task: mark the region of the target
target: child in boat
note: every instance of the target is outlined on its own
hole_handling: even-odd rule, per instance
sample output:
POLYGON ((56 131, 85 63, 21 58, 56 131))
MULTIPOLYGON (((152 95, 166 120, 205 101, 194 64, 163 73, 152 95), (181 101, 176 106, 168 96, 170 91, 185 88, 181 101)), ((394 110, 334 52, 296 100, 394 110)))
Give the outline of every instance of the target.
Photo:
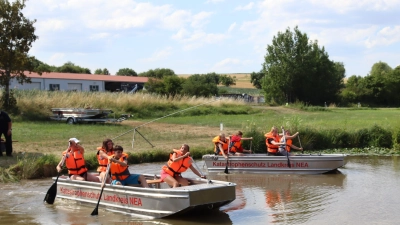
POLYGON ((188 180, 182 177, 181 174, 189 168, 193 171, 193 173, 200 177, 205 179, 207 177, 202 175, 193 167, 192 163, 193 161, 190 156, 189 147, 187 144, 183 144, 179 150, 175 149, 170 153, 170 157, 166 165, 163 166, 161 172, 161 181, 166 182, 170 186, 174 188, 182 186, 188 186, 189 184, 188 180))
MULTIPOLYGON (((299 133, 297 131, 292 137, 289 130, 285 130, 285 134, 286 144, 284 148, 284 146, 280 146, 279 149, 280 154, 286 156, 288 154, 290 154, 290 150, 292 149, 296 150, 303 151, 303 148, 298 147, 292 144, 292 139, 296 137, 299 133)), ((283 142, 283 136, 281 139, 281 142, 283 142)))
POLYGON ((229 139, 226 138, 224 133, 220 133, 218 136, 214 137, 212 141, 214 144, 214 149, 215 155, 221 155, 225 157, 223 158, 227 158, 228 152, 229 139))
POLYGON ((63 158, 59 163, 56 168, 58 172, 61 172, 62 168, 61 168, 65 161, 69 176, 71 180, 77 180, 86 181, 99 182, 99 178, 87 172, 88 170, 85 165, 84 154, 84 149, 79 143, 80 141, 76 138, 70 138, 69 141, 69 146, 67 150, 62 153, 63 157, 63 158))
POLYGON ((229 148, 229 152, 231 152, 235 155, 237 156, 241 156, 245 154, 242 153, 251 153, 251 150, 247 150, 243 149, 242 145, 241 140, 250 140, 254 139, 252 137, 248 138, 243 138, 243 133, 240 131, 239 131, 235 134, 230 136, 229 140, 230 140, 229 148))
POLYGON ((120 145, 115 145, 114 148, 114 154, 108 157, 108 158, 110 165, 110 170, 112 178, 112 182, 111 183, 112 185, 116 185, 133 186, 139 184, 144 188, 148 188, 148 185, 144 176, 139 174, 130 174, 128 167, 128 155, 124 153, 123 154, 123 149, 120 145))
MULTIPOLYGON (((105 176, 108 163, 108 157, 114 154, 113 148, 113 144, 112 140, 107 138, 103 141, 102 146, 97 148, 97 157, 99 164, 98 169, 97 167, 97 172, 99 172, 99 177, 101 182, 102 182, 105 176)), ((111 182, 111 177, 108 177, 106 181, 106 183, 110 184, 111 182)))

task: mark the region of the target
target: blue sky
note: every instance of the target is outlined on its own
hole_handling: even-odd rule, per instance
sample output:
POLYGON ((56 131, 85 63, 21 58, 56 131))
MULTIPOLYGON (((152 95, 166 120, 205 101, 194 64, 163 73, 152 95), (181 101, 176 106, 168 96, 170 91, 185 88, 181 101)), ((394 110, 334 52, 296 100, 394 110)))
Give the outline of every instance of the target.
POLYGON ((318 40, 319 46, 324 46, 331 60, 343 62, 346 69, 346 76, 357 75, 366 76, 375 62, 384 61, 394 68, 400 64, 400 0, 271 0, 257 1, 235 0, 178 0, 172 1, 152 0, 144 1, 122 0, 29 0, 23 14, 30 19, 36 19, 36 34, 40 37, 33 45, 30 54, 51 65, 60 66, 68 61, 89 69, 106 68, 114 75, 120 68, 132 68, 138 73, 157 68, 170 68, 177 74, 187 74, 215 72, 220 73, 249 73, 260 70, 266 53, 266 46, 271 44, 273 36, 289 27, 293 30, 296 24, 302 32, 307 34, 311 40, 318 40))

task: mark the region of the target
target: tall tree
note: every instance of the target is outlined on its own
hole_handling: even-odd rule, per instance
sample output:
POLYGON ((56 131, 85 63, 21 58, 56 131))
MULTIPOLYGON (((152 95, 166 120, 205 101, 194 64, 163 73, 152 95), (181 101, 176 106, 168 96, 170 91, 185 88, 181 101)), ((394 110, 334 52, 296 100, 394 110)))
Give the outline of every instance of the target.
POLYGON ((166 76, 176 76, 175 72, 173 70, 165 68, 159 68, 152 70, 152 69, 146 72, 143 72, 138 75, 139 76, 153 78, 161 79, 166 76))
POLYGON ((117 73, 116 74, 116 75, 125 76, 138 76, 136 72, 132 69, 128 68, 121 68, 123 69, 119 69, 117 73))
POLYGON ((262 87, 262 81, 265 75, 263 71, 264 70, 260 70, 262 71, 256 72, 251 73, 251 82, 255 88, 256 87, 257 89, 261 89, 262 87))
MULTIPOLYGON (((24 71, 32 71, 34 68, 33 63, 34 57, 29 56, 28 53, 34 41, 39 37, 35 35, 35 28, 33 25, 37 20, 30 20, 23 15, 22 11, 25 6, 25 1, 17 0, 12 1, 4 0, 0 0, 0 85, 5 88, 3 99, 3 106, 7 108, 13 107, 10 103, 10 91, 9 87, 11 79, 15 78, 19 83, 30 82, 30 80, 24 73, 24 71)), ((16 103, 16 100, 11 102, 16 103)))
POLYGON ((227 87, 231 86, 232 85, 236 85, 236 76, 232 77, 225 74, 223 75, 221 75, 220 78, 220 83, 227 87))
POLYGON ((91 73, 90 69, 81 67, 71 62, 66 62, 65 64, 60 67, 57 67, 55 72, 68 73, 78 73, 87 74, 91 74, 91 73))
POLYGON ((301 32, 296 25, 293 32, 288 27, 284 33, 278 32, 277 36, 273 36, 272 44, 267 46, 267 52, 265 56, 265 61, 263 65, 263 72, 265 76, 262 82, 263 89, 265 93, 266 101, 274 101, 278 103, 291 102, 298 100, 312 104, 323 104, 323 102, 335 102, 338 98, 339 92, 343 85, 344 71, 343 64, 337 63, 330 60, 324 48, 319 46, 317 41, 309 41, 307 34, 301 32))

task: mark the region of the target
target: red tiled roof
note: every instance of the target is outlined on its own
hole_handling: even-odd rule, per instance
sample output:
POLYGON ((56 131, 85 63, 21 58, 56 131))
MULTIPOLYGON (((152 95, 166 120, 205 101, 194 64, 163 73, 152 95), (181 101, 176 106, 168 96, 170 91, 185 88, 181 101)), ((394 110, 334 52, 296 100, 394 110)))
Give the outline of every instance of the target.
POLYGON ((120 82, 128 82, 145 83, 148 81, 148 77, 127 76, 105 75, 84 74, 68 73, 59 73, 55 72, 47 73, 42 73, 42 75, 32 72, 33 73, 25 72, 25 75, 30 78, 36 78, 57 79, 64 79, 85 80, 94 80, 99 81, 120 82))

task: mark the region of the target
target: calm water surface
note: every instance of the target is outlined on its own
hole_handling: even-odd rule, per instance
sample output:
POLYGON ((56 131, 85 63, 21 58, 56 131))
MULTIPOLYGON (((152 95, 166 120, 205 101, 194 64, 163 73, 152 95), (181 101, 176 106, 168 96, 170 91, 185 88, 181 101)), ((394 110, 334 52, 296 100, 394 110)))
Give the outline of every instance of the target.
MULTIPOLYGON (((146 220, 104 210, 100 205, 99 210, 99 216, 94 217, 90 216, 95 206, 76 204, 75 202, 56 199, 54 205, 47 205, 42 202, 45 195, 52 183, 52 179, 26 181, 10 184, 0 184, 0 224, 123 224, 132 225, 157 224, 162 225, 175 224, 182 225, 215 224, 249 224, 253 225, 264 224, 400 224, 400 215, 398 211, 400 206, 400 157, 371 157, 350 156, 345 167, 340 169, 340 173, 321 175, 280 175, 216 174, 211 176, 212 179, 224 180, 237 183, 236 200, 218 211, 207 214, 165 219, 146 220)), ((134 172, 158 174, 162 164, 161 163, 133 165, 134 172)), ((186 177, 195 177, 193 173, 186 172, 186 177)), ((198 160, 197 165, 202 168, 204 163, 198 160)))

